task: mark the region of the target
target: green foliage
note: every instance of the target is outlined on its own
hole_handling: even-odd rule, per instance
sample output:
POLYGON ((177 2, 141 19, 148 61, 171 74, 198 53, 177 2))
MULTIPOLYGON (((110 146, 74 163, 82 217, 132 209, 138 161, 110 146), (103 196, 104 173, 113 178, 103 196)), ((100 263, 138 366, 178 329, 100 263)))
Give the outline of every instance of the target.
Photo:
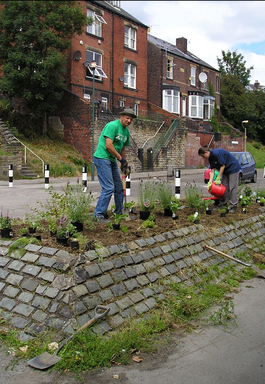
POLYGON ((9 215, 8 210, 5 215, 3 211, 1 211, 0 220, 0 228, 3 229, 11 229, 12 227, 12 219, 9 215))
POLYGON ((171 200, 171 204, 170 208, 172 211, 172 213, 176 213, 179 208, 180 208, 182 204, 180 200, 174 196, 173 196, 171 200))
POLYGON ((160 181, 157 185, 158 201, 162 206, 165 209, 171 209, 171 203, 173 198, 172 189, 172 183, 164 181, 160 181))
POLYGON ((202 209, 203 209, 204 204, 202 200, 202 193, 197 187, 195 182, 192 183, 187 183, 184 190, 185 194, 186 202, 189 208, 194 208, 198 211, 202 209))
POLYGON ((77 184, 73 186, 67 185, 64 191, 65 194, 63 198, 67 201, 66 212, 69 218, 73 222, 79 222, 84 223, 89 220, 89 209, 94 199, 91 190, 92 189, 84 191, 83 185, 77 184))
POLYGON ((153 181, 149 179, 144 183, 142 180, 139 184, 138 191, 138 200, 139 206, 141 211, 151 211, 154 209, 157 198, 158 193, 157 192, 157 184, 153 181))
POLYGON ((56 102, 61 99, 64 87, 64 77, 66 69, 66 54, 71 44, 71 37, 75 34, 81 35, 87 22, 87 17, 76 1, 2 1, 3 7, 0 16, 0 61, 3 65, 3 76, 0 80, 0 88, 2 92, 10 97, 16 96, 23 99, 28 107, 36 114, 40 115, 47 111, 52 112, 56 107, 56 102))
POLYGON ((253 68, 253 66, 249 67, 251 68, 246 68, 246 61, 244 60, 244 56, 236 51, 230 52, 229 49, 227 53, 225 53, 226 52, 222 50, 222 58, 217 58, 217 60, 221 74, 221 76, 229 74, 238 78, 244 87, 245 86, 249 84, 250 73, 253 68))
POLYGON ((142 228, 146 229, 149 228, 155 228, 158 226, 155 223, 155 217, 154 215, 150 215, 148 219, 143 221, 142 225, 141 223, 142 228))

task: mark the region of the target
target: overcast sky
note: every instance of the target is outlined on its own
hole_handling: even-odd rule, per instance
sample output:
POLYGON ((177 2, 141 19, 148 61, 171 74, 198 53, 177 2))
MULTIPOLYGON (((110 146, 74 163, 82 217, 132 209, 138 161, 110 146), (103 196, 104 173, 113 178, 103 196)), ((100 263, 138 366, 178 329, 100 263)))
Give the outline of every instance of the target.
POLYGON ((236 50, 243 55, 246 62, 246 67, 255 66, 251 73, 250 84, 257 80, 261 85, 265 85, 265 1, 121 1, 121 7, 144 24, 150 27, 150 34, 175 45, 177 37, 186 37, 188 41, 188 50, 217 69, 218 69, 217 57, 222 59, 222 50, 226 52, 236 50))

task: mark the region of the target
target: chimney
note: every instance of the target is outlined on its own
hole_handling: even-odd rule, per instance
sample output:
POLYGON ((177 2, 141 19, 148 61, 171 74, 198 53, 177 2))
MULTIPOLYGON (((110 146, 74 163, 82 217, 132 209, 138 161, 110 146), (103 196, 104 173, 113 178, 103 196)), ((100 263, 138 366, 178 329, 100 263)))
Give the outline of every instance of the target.
POLYGON ((258 90, 259 89, 259 85, 260 85, 258 80, 255 80, 254 87, 254 89, 258 90))
POLYGON ((187 52, 187 39, 183 37, 179 38, 177 38, 176 41, 176 47, 181 51, 186 54, 187 52))

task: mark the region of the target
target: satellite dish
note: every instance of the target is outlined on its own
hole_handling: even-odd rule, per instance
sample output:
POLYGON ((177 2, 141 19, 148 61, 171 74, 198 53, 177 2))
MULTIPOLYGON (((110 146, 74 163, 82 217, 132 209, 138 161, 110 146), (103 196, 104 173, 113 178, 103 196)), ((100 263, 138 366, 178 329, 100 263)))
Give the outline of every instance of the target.
POLYGON ((80 51, 76 51, 73 56, 73 59, 77 61, 79 61, 81 58, 81 52, 80 51))
POLYGON ((202 71, 199 75, 199 78, 200 82, 205 83, 207 80, 207 74, 203 72, 202 71))

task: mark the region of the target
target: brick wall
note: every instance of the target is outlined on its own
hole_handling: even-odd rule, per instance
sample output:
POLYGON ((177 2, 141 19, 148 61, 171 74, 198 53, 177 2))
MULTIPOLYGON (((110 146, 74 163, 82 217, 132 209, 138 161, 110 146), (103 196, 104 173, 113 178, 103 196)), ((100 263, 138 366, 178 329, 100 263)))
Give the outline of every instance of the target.
POLYGON ((17 141, 16 141, 6 125, 0 120, 0 146, 2 151, 7 154, 0 156, 0 179, 4 180, 8 179, 9 173, 9 165, 12 164, 13 166, 13 175, 19 173, 22 167, 22 145, 17 141))

